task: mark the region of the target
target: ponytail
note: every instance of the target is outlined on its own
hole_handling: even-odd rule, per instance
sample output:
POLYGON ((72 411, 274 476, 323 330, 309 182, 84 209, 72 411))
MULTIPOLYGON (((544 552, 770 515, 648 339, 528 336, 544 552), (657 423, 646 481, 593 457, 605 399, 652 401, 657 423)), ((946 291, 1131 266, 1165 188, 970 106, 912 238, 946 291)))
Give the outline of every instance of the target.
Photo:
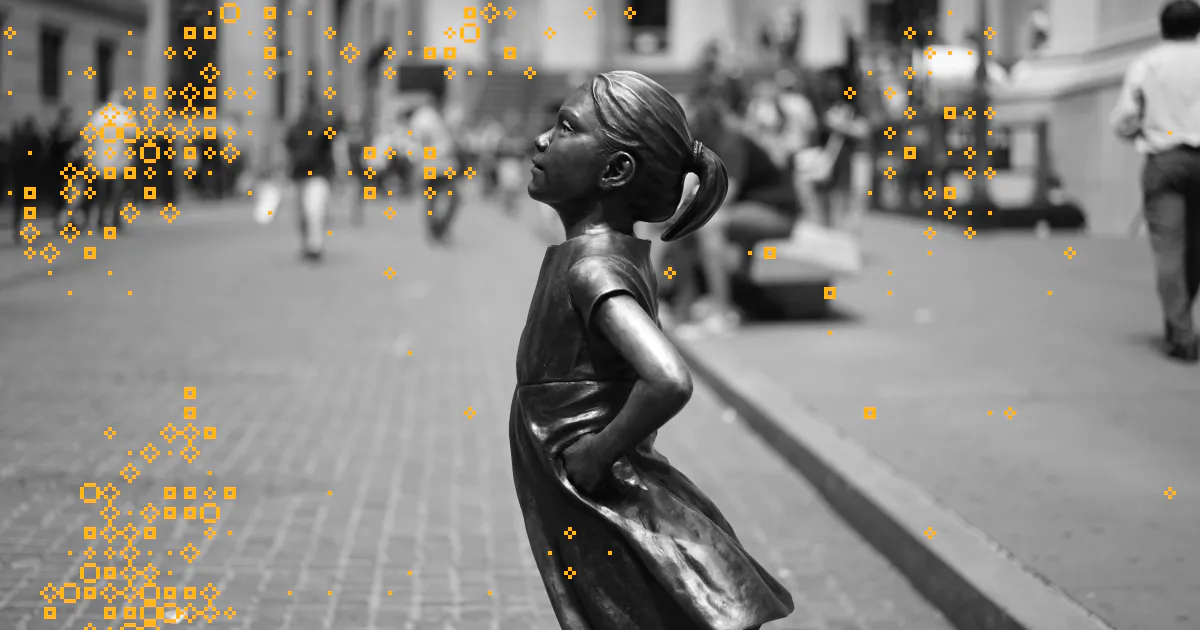
POLYGON ((699 181, 698 189, 681 215, 661 236, 661 241, 668 242, 677 240, 694 232, 704 226, 715 214, 725 201, 729 187, 727 170, 722 160, 709 148, 696 141, 690 158, 687 172, 695 173, 699 181))

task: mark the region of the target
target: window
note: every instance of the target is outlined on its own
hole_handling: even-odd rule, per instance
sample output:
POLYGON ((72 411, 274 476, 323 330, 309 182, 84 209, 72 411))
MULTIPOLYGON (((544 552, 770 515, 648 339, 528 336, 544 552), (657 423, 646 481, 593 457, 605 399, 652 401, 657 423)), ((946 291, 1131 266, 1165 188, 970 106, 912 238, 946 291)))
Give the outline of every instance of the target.
POLYGON ((669 47, 669 8, 670 0, 630 0, 628 5, 635 13, 629 21, 629 49, 640 54, 653 54, 662 52, 669 47))
POLYGON ((47 27, 43 27, 40 37, 39 60, 40 91, 43 98, 56 103, 61 96, 61 78, 63 73, 62 62, 62 48, 65 36, 61 30, 47 27))
MULTIPOLYGON (((6 47, 7 37, 0 37, 0 87, 4 86, 3 77, 3 70, 5 63, 5 59, 7 56, 6 47)), ((0 12, 0 25, 3 25, 7 24, 7 16, 0 12)))
POLYGON ((110 41, 101 40, 97 45, 96 60, 97 80, 95 84, 97 92, 95 98, 96 102, 103 102, 108 98, 113 86, 114 57, 115 45, 110 41))

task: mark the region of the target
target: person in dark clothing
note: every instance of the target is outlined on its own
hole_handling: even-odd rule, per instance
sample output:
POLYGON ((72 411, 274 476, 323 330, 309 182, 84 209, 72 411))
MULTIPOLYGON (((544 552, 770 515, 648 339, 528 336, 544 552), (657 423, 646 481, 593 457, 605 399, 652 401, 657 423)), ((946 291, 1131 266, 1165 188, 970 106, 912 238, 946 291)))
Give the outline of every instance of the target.
POLYGON ((692 121, 695 137, 713 150, 726 163, 730 183, 727 206, 708 230, 698 233, 696 247, 708 290, 708 299, 700 305, 697 313, 703 328, 711 332, 721 332, 738 325, 741 320, 732 303, 732 275, 747 272, 750 259, 746 253, 763 240, 789 238, 801 213, 801 204, 790 172, 776 163, 762 146, 729 122, 732 114, 720 101, 699 104, 692 121))
POLYGON ((34 118, 30 117, 14 128, 10 153, 13 166, 13 217, 12 234, 14 242, 19 245, 23 242, 20 233, 25 223, 23 219, 23 206, 21 192, 24 187, 42 187, 40 172, 38 162, 44 155, 44 146, 40 131, 34 118))
POLYGON ((70 129, 70 110, 64 107, 59 111, 58 116, 50 132, 47 142, 47 151, 45 167, 43 171, 46 189, 52 193, 51 209, 55 218, 56 231, 59 226, 59 218, 66 204, 66 199, 60 194, 66 183, 60 174, 70 161, 70 157, 75 147, 80 140, 78 129, 70 129))
POLYGON ((299 215, 299 225, 302 241, 302 254, 306 260, 319 260, 323 253, 323 243, 331 181, 335 168, 332 141, 325 137, 324 130, 328 126, 323 119, 315 92, 310 89, 307 94, 305 109, 288 131, 286 142, 290 163, 289 175, 301 198, 301 211, 299 215))

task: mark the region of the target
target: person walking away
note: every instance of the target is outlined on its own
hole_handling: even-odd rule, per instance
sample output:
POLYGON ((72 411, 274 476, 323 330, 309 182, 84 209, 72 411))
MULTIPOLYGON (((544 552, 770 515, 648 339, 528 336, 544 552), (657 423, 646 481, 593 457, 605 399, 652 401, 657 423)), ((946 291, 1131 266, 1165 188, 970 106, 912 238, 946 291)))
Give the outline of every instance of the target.
POLYGON ((19 245, 23 242, 20 232, 25 225, 22 202, 15 192, 25 187, 38 186, 38 172, 37 161, 43 150, 42 136, 35 118, 31 116, 14 128, 10 153, 13 167, 13 219, 12 234, 14 242, 19 245))
POLYGON ((499 120, 489 117, 483 124, 478 135, 480 173, 483 179, 485 197, 492 198, 499 189, 499 165, 501 148, 506 136, 506 127, 499 120))
POLYGON ((412 115, 410 123, 413 133, 413 137, 422 153, 427 149, 431 150, 432 159, 424 159, 419 162, 421 170, 430 167, 434 168, 434 178, 421 181, 424 187, 419 191, 422 196, 433 196, 427 203, 432 214, 428 223, 428 235, 435 244, 445 244, 449 230, 458 208, 458 199, 451 194, 449 170, 457 171, 460 166, 456 142, 432 95, 426 94, 421 99, 412 115))
POLYGON ((1146 159, 1142 174, 1143 204, 1157 276, 1157 288, 1165 320, 1164 347, 1166 355, 1192 364, 1200 360, 1200 348, 1192 312, 1200 285, 1200 42, 1200 4, 1192 0, 1172 0, 1159 16, 1163 42, 1136 59, 1127 72, 1118 101, 1111 114, 1111 124, 1120 138, 1133 141, 1146 159))
POLYGON ((296 121, 288 131, 287 146, 291 165, 290 174, 294 186, 300 193, 301 211, 298 215, 302 246, 302 255, 305 260, 318 261, 323 254, 324 231, 326 227, 327 205, 330 192, 330 181, 334 172, 333 144, 323 134, 325 126, 315 92, 310 88, 307 93, 305 107, 296 121))

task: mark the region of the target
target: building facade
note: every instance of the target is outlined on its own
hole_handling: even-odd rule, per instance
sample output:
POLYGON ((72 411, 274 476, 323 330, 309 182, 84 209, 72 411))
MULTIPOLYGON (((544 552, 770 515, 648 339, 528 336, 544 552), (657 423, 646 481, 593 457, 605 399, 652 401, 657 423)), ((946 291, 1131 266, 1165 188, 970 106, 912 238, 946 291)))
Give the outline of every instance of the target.
POLYGON ((78 119, 108 96, 111 90, 140 85, 147 10, 140 0, 0 0, 0 130, 9 130, 14 123, 33 117, 45 125, 64 108, 78 119))

